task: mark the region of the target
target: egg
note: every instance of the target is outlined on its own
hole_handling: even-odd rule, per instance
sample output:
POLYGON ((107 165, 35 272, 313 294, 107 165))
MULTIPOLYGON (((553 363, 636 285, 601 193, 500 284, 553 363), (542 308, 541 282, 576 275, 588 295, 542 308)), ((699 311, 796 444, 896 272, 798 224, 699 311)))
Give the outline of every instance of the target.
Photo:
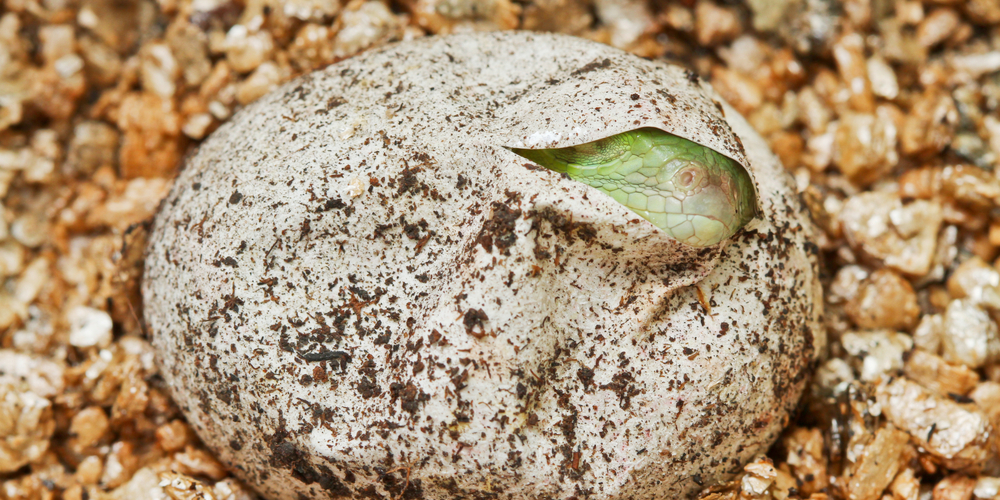
POLYGON ((159 365, 174 398, 199 436, 238 476, 270 499, 569 499, 683 499, 738 472, 747 460, 767 450, 790 418, 825 340, 819 319, 823 306, 811 226, 788 175, 762 139, 706 82, 690 71, 567 35, 503 32, 433 37, 387 45, 298 78, 243 109, 202 143, 184 167, 153 223, 146 259, 143 310, 159 365), (678 240, 603 190, 544 167, 516 152, 571 147, 642 129, 655 129, 685 139, 736 162, 750 177, 756 197, 756 215, 734 235, 716 244, 693 246, 678 240))

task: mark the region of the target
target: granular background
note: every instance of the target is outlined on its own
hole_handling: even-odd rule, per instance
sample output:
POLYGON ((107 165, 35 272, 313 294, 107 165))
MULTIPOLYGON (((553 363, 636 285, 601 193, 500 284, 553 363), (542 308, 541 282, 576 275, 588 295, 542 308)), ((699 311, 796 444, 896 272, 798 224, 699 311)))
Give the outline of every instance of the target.
MULTIPOLYGON (((995 498, 1000 490, 1000 466, 995 429, 1000 423, 1000 114, 1000 0, 750 0, 746 2, 594 0, 350 0, 0 0, 0 438, 0 499, 255 499, 197 440, 169 398, 144 335, 139 294, 145 227, 191 148, 241 107, 297 75, 328 65, 375 45, 432 34, 474 30, 525 29, 572 33, 687 67, 704 77, 766 137, 793 177, 816 222, 825 267, 826 321, 831 344, 798 416, 769 455, 753 462, 730 484, 709 488, 703 498, 737 499, 961 500, 995 498)), ((385 471, 405 487, 405 470, 385 471)))

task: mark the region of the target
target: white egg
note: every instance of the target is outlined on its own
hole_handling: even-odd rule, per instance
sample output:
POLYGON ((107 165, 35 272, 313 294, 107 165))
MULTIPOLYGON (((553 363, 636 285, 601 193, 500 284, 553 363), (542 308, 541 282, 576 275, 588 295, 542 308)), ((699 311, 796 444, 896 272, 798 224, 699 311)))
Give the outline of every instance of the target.
POLYGON ((825 336, 818 320, 822 305, 810 225, 785 172, 762 138, 703 81, 683 69, 638 58, 604 45, 560 35, 507 32, 429 38, 386 46, 297 79, 236 114, 190 157, 152 227, 144 286, 145 314, 159 361, 174 397, 199 435, 236 473, 268 498, 559 499, 680 499, 729 476, 775 440, 794 408, 825 336), (755 182, 762 214, 730 241, 702 250, 684 246, 604 193, 516 156, 507 147, 549 148, 580 144, 642 127, 656 127, 711 148, 745 165, 755 182))

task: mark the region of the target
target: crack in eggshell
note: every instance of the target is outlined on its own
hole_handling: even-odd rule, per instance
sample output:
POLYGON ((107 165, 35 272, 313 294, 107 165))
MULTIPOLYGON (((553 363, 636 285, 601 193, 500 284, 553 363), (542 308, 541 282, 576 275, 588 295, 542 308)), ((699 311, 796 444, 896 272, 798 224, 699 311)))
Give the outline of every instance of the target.
POLYGON ((772 443, 795 406, 824 337, 818 319, 822 308, 810 224, 780 164, 744 120, 694 75, 661 63, 645 61, 596 43, 559 35, 508 32, 429 38, 381 48, 297 79, 244 109, 212 135, 189 160, 154 223, 144 282, 145 314, 165 377, 180 407, 206 444, 268 498, 682 498, 727 477, 772 443), (536 166, 505 149, 511 146, 553 147, 592 140, 642 126, 656 126, 721 151, 747 167, 760 194, 761 216, 729 242, 702 250, 684 246, 599 191, 536 166))

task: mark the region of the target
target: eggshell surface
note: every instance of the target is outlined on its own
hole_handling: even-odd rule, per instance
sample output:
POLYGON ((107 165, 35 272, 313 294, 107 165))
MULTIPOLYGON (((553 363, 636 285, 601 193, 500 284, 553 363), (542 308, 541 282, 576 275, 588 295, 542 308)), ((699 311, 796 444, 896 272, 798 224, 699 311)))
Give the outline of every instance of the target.
POLYGON ((796 404, 824 337, 818 320, 822 301, 808 219, 780 163, 750 126, 693 73, 662 63, 643 60, 607 46, 562 35, 507 32, 426 38, 383 47, 299 78, 247 107, 212 135, 188 161, 153 225, 143 288, 147 323, 172 395, 200 436, 239 476, 270 499, 569 499, 682 499, 732 474, 773 442, 796 404), (711 148, 743 164, 754 179, 762 214, 729 242, 701 250, 682 245, 602 192, 518 157, 507 148, 550 148, 580 144, 642 127, 656 127, 711 148))

